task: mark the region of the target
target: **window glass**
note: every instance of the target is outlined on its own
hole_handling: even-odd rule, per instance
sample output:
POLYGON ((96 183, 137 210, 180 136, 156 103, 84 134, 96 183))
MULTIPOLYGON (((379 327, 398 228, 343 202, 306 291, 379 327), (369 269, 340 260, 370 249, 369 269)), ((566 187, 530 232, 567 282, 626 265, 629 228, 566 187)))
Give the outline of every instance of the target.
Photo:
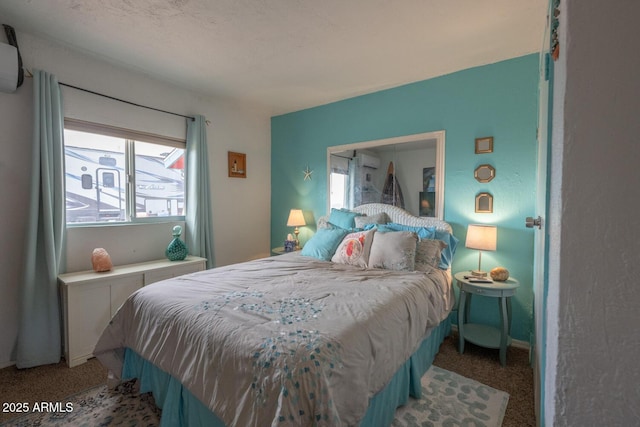
POLYGON ((136 217, 180 216, 184 215, 184 150, 167 146, 135 141, 135 177, 136 217))
POLYGON ((332 172, 330 176, 330 192, 331 208, 342 209, 346 204, 346 192, 347 180, 348 176, 345 174, 334 172, 332 172))
POLYGON ((64 136, 65 142, 65 175, 67 223, 108 222, 118 222, 126 220, 125 206, 126 202, 125 145, 125 139, 70 130, 65 130, 64 136))
MULTIPOLYGON (((98 223, 114 223, 140 220, 147 221, 160 217, 183 217, 185 213, 184 186, 184 148, 177 147, 175 141, 165 144, 136 141, 122 136, 126 131, 118 128, 118 136, 109 136, 89 131, 73 129, 65 129, 65 172, 67 224, 98 223)), ((100 125, 91 124, 93 130, 109 132, 108 126, 101 130, 100 125)))

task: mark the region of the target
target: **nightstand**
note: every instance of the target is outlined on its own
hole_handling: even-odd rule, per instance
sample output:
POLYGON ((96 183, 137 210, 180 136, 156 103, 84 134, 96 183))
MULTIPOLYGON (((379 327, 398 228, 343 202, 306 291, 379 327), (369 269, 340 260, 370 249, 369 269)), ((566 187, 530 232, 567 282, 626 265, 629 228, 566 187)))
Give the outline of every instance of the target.
POLYGON ((286 253, 297 252, 301 250, 302 249, 298 249, 290 252, 286 252, 284 247, 274 247, 276 248, 272 248, 271 251, 272 255, 281 255, 286 253))
POLYGON ((454 276, 460 289, 460 298, 458 312, 459 352, 463 354, 465 340, 483 347, 500 349, 499 355, 502 366, 506 366, 506 351, 511 342, 510 334, 511 322, 511 298, 515 293, 520 284, 517 280, 511 277, 505 282, 491 281, 487 283, 474 282, 470 271, 457 272, 454 276), (500 316, 500 328, 474 323, 466 323, 469 319, 472 295, 478 295, 498 299, 500 316))

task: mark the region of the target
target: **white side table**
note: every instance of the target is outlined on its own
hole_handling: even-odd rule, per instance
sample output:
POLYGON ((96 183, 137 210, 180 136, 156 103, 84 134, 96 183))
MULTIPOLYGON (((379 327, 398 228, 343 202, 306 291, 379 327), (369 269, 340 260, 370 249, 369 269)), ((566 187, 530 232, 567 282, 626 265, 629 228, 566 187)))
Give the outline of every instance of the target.
POLYGON ((131 294, 141 288, 166 279, 206 269, 206 259, 189 255, 185 260, 173 261, 165 259, 126 265, 115 265, 110 271, 98 273, 92 270, 62 274, 57 277, 61 293, 64 328, 64 351, 66 362, 70 368, 84 363, 93 356, 93 350, 101 334, 118 309, 131 294))
POLYGON ((470 271, 464 271, 455 274, 455 278, 460 289, 460 298, 458 310, 459 352, 463 354, 465 340, 480 346, 488 348, 495 348, 500 350, 499 356, 502 366, 506 366, 506 351, 511 342, 510 334, 511 322, 511 298, 515 293, 520 284, 517 280, 511 277, 505 282, 492 281, 488 283, 482 283, 474 282, 470 271), (487 297, 498 298, 500 313, 500 329, 488 325, 473 323, 468 323, 472 296, 479 295, 487 297))

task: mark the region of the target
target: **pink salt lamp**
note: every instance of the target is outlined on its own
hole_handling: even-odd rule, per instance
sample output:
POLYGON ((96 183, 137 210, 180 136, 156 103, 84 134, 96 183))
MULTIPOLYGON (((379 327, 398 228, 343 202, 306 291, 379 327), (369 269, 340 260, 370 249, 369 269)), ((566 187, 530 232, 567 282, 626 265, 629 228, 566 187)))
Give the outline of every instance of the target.
POLYGON ((92 253, 92 263, 94 271, 101 272, 110 271, 113 267, 111 259, 107 251, 103 248, 95 248, 92 253))

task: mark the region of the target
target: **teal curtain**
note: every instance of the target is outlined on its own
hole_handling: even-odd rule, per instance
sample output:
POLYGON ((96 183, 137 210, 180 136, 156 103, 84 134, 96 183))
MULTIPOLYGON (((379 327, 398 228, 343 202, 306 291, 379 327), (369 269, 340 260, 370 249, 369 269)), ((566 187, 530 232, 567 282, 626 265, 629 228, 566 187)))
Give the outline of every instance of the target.
POLYGON ((57 277, 64 267, 66 229, 65 219, 64 158, 63 135, 64 125, 61 92, 56 77, 40 70, 36 70, 33 77, 34 105, 34 116, 32 164, 32 177, 26 237, 26 249, 21 296, 19 327, 17 342, 16 364, 19 369, 60 362, 61 354, 61 319, 57 277))
POLYGON ((207 144, 207 133, 205 117, 197 115, 194 120, 187 119, 186 168, 186 241, 190 254, 207 259, 207 268, 214 267, 212 217, 210 197, 207 144))

